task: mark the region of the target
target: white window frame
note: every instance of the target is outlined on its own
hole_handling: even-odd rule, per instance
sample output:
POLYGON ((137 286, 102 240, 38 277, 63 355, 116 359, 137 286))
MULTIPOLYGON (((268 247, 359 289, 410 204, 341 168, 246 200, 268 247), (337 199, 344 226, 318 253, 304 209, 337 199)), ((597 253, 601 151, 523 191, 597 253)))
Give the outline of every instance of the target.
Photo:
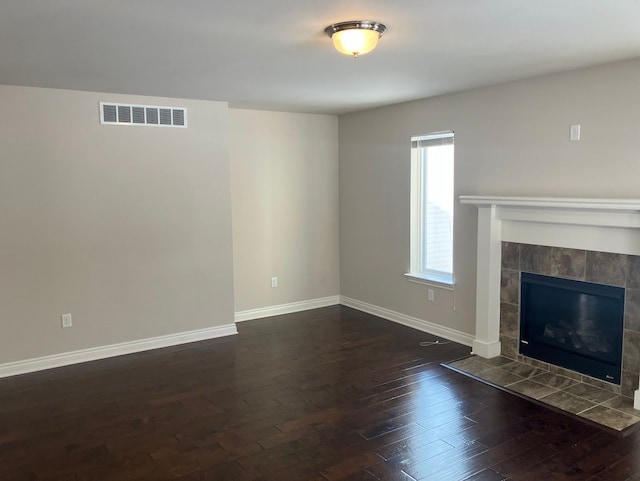
MULTIPOLYGON (((452 290, 454 282, 453 251, 453 226, 451 226, 451 247, 452 265, 451 272, 436 271, 424 268, 423 255, 424 250, 422 247, 425 241, 425 230, 423 226, 423 209, 425 196, 424 175, 425 162, 420 155, 420 149, 413 146, 421 141, 440 141, 454 143, 454 131, 443 131, 420 136, 412 136, 411 141, 411 207, 410 237, 411 241, 410 250, 410 272, 406 274, 407 280, 452 290)), ((455 155, 451 162, 455 162, 455 155)))

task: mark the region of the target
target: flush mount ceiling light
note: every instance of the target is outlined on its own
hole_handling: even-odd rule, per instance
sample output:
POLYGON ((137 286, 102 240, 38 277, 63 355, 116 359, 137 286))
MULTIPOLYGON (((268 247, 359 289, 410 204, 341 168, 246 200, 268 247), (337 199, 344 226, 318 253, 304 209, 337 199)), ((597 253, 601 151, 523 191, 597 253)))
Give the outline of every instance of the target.
POLYGON ((349 21, 333 24, 325 28, 325 33, 332 38, 335 48, 340 52, 355 57, 370 52, 376 47, 379 38, 383 35, 386 30, 386 26, 376 21, 368 21, 360 20, 358 21, 349 21))

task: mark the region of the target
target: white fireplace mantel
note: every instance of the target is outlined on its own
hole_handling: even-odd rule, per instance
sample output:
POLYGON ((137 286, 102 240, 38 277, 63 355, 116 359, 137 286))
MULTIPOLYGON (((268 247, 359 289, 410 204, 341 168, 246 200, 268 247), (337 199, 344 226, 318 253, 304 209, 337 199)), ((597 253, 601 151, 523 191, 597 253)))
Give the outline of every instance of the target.
MULTIPOLYGON (((499 338, 500 319, 501 255, 501 242, 505 241, 635 255, 640 255, 640 199, 599 199, 524 197, 460 196, 461 204, 471 204, 478 207, 477 271, 476 306, 476 332, 472 350, 475 354, 487 358, 498 356, 501 350, 499 338)), ((640 387, 635 393, 635 408, 640 410, 640 387)))

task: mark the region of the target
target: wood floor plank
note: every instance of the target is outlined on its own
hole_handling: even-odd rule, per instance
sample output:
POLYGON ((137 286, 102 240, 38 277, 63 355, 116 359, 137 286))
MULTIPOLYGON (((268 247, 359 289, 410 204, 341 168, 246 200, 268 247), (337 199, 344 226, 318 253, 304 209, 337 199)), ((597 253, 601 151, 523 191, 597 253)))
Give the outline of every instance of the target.
POLYGON ((425 348, 418 343, 435 337, 341 305, 238 324, 238 336, 199 342, 8 378, 0 380, 0 481, 164 481, 409 481, 424 480, 447 481, 570 481, 639 481, 640 475, 640 433, 623 439, 440 367, 440 363, 468 355, 469 348, 452 342, 425 348))

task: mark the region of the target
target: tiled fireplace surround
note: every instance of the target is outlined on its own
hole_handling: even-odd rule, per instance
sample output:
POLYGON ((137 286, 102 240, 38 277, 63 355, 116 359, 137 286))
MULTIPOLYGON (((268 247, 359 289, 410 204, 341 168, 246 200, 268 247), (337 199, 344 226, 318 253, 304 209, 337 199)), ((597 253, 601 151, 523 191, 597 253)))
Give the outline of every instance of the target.
MULTIPOLYGON (((536 364, 534 360, 528 359, 518 353, 519 325, 520 273, 526 272, 616 286, 625 288, 625 306, 623 348, 623 370, 621 386, 594 379, 586 375, 580 376, 583 382, 632 398, 637 387, 640 374, 640 257, 629 255, 507 242, 502 242, 501 257, 500 324, 500 337, 502 356, 521 361, 536 364)), ((558 367, 553 371, 570 377, 575 377, 575 372, 558 367)))
POLYGON ((461 203, 475 205, 478 209, 478 239, 476 307, 476 335, 473 346, 473 353, 485 358, 491 358, 501 355, 534 364, 539 361, 524 359, 518 352, 520 274, 522 271, 625 287, 625 317, 623 351, 623 373, 621 387, 582 375, 584 382, 634 398, 636 410, 640 408, 640 200, 628 199, 589 199, 471 196, 460 196, 461 203))

